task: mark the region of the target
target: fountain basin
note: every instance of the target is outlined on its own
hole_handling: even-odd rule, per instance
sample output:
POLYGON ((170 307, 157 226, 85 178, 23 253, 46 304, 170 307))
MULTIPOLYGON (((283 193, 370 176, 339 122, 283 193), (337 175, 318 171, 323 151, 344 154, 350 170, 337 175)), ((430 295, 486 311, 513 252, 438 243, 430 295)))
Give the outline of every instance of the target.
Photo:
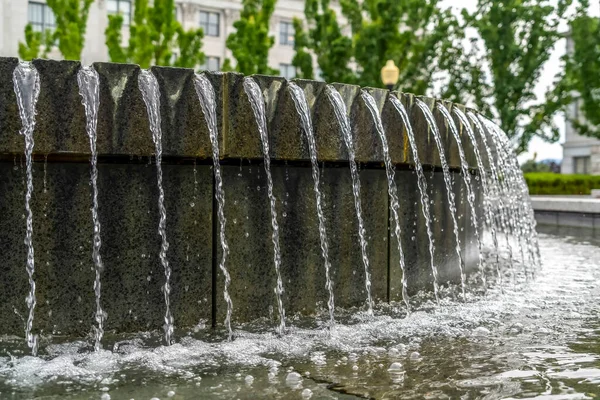
MULTIPOLYGON (((33 166, 34 192, 31 202, 33 213, 37 304, 34 331, 45 333, 84 335, 90 331, 94 310, 90 173, 90 150, 85 128, 86 119, 77 82, 79 62, 33 60, 40 77, 33 166)), ((163 325, 163 271, 158 257, 159 249, 156 172, 152 165, 155 151, 146 110, 138 84, 139 66, 96 62, 93 66, 100 76, 100 101, 97 129, 99 212, 102 229, 102 305, 107 314, 106 329, 122 333, 158 329, 163 325)), ((173 270, 171 302, 176 327, 192 327, 201 323, 220 324, 224 319, 223 278, 217 267, 220 253, 211 146, 207 125, 193 84, 194 70, 152 67, 160 88, 163 141, 163 181, 167 211, 168 259, 173 270)), ((231 251, 227 263, 232 280, 233 321, 241 322, 263 317, 276 319, 275 284, 271 231, 260 137, 248 98, 243 88, 243 75, 232 73, 207 74, 216 92, 219 142, 225 194, 226 237, 231 251)), ((255 75, 265 98, 274 190, 279 218, 284 302, 288 316, 297 313, 310 314, 325 306, 327 297, 308 147, 285 79, 255 75)), ((432 288, 427 236, 421 211, 413 158, 402 121, 387 98, 395 95, 404 103, 411 119, 421 163, 425 166, 432 212, 435 259, 443 282, 460 280, 439 154, 431 132, 412 95, 367 88, 378 104, 396 172, 409 293, 432 288)), ((324 82, 296 80, 306 95, 310 107, 321 170, 321 184, 329 242, 336 307, 364 306, 366 296, 347 152, 324 82)), ((21 124, 11 76, 18 60, 0 57, 0 258, 2 262, 0 280, 0 334, 22 334, 28 289, 25 247, 23 137, 18 134, 21 124)), ((372 118, 356 86, 335 84, 350 114, 356 159, 360 164, 361 195, 372 278, 372 293, 375 301, 400 300, 402 276, 390 226, 389 203, 381 143, 372 118)), ((477 251, 456 143, 439 112, 435 111, 436 100, 420 97, 434 112, 453 180, 461 245, 468 270, 476 269, 477 251)), ((460 132, 468 164, 477 175, 473 145, 461 127, 460 132)), ((444 103, 449 108, 462 106, 444 103)))

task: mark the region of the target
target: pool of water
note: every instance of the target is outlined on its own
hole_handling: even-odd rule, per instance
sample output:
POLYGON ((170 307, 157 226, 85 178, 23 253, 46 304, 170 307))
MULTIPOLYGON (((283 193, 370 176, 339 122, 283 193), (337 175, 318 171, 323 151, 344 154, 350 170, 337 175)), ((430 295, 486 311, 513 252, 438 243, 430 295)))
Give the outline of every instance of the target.
POLYGON ((90 340, 74 341, 61 337, 43 338, 39 357, 30 357, 21 337, 0 337, 0 399, 199 399, 348 399, 363 398, 386 399, 484 399, 524 398, 547 399, 594 399, 600 396, 600 239, 580 232, 553 232, 540 236, 543 265, 533 280, 525 280, 519 264, 515 266, 516 280, 512 283, 508 272, 504 287, 491 287, 485 295, 471 290, 466 302, 459 300, 458 289, 447 288, 439 306, 424 295, 413 299, 414 310, 408 317, 402 304, 379 305, 373 318, 358 312, 347 311, 337 317, 339 323, 330 331, 313 319, 290 319, 290 333, 281 337, 272 333, 273 324, 263 321, 237 328, 235 341, 225 342, 226 332, 215 332, 201 324, 192 331, 177 332, 178 343, 169 347, 160 346, 161 332, 142 333, 126 337, 119 336, 107 337, 104 350, 94 354, 90 340))

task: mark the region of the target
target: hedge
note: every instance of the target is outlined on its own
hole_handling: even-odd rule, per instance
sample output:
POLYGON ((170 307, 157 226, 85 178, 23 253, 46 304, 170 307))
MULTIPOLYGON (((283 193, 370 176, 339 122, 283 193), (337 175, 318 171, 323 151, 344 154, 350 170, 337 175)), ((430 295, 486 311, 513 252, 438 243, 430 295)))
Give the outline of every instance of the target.
POLYGON ((551 173, 526 173, 524 175, 529 189, 529 193, 533 195, 590 195, 592 189, 600 189, 600 176, 596 175, 575 175, 571 174, 567 175, 551 173))

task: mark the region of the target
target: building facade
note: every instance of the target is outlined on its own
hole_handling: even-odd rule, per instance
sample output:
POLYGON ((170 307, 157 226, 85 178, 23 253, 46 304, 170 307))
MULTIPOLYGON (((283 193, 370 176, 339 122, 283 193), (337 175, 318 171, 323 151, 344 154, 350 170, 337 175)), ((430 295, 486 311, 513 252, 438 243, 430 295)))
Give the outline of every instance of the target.
MULTIPOLYGON (((200 69, 219 70, 228 57, 235 64, 230 52, 226 47, 226 39, 234 30, 233 23, 238 19, 242 8, 241 0, 176 0, 176 17, 185 29, 202 27, 205 33, 203 50, 206 55, 206 62, 200 69)), ((54 28, 54 17, 51 9, 46 5, 45 0, 0 0, 0 56, 9 57, 18 57, 18 42, 24 40, 24 28, 28 22, 36 29, 41 31, 54 28)), ((293 17, 304 19, 304 0, 279 0, 270 22, 270 33, 275 39, 275 44, 269 54, 269 66, 280 71, 281 75, 287 78, 294 78, 295 70, 291 64, 294 54, 294 29, 292 23, 293 17)), ((82 64, 88 64, 98 61, 109 61, 108 51, 106 46, 104 33, 108 23, 108 15, 112 13, 122 13, 126 25, 132 20, 134 0, 96 0, 91 6, 88 20, 85 46, 82 53, 82 64)), ((60 53, 55 49, 49 54, 49 58, 60 58, 60 53)), ((123 27, 124 42, 128 40, 128 26, 123 27)), ((332 1, 332 7, 341 15, 337 1, 332 1)))
MULTIPOLYGON (((563 156, 561 172, 565 174, 589 174, 600 175, 600 140, 598 139, 579 135, 573 125, 567 119, 565 130, 565 141, 563 144, 563 156)), ((567 112, 569 119, 573 119, 580 122, 584 122, 581 115, 581 101, 576 101, 570 105, 567 112)), ((573 40, 567 35, 567 52, 572 53, 574 44, 573 40)))

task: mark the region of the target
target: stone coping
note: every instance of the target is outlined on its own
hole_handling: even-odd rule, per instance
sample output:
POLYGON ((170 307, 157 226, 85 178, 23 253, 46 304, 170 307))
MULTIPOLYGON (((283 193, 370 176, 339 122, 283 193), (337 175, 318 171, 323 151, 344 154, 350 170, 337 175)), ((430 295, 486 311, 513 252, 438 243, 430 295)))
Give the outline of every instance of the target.
MULTIPOLYGON (((431 132, 412 94, 333 83, 344 99, 352 121, 356 160, 362 163, 383 164, 382 147, 373 120, 360 94, 361 89, 370 92, 379 106, 393 162, 397 165, 414 163, 405 129, 399 116, 389 101, 389 96, 397 96, 406 106, 415 134, 420 160, 425 165, 440 166, 440 157, 431 132)), ((85 116, 77 82, 81 62, 36 59, 31 62, 39 72, 41 86, 37 109, 34 156, 61 155, 75 159, 77 155, 90 155, 89 144, 85 129, 85 116)), ((148 156, 154 153, 145 106, 138 85, 139 66, 129 64, 93 63, 100 76, 100 98, 97 145, 99 156, 148 156)), ((151 67, 160 85, 163 140, 163 153, 165 157, 209 159, 212 154, 208 132, 193 82, 195 70, 169 67, 151 67)), ((223 159, 262 159, 260 139, 250 104, 243 88, 243 75, 236 73, 205 73, 215 87, 219 128, 220 154, 223 159)), ((271 76, 255 75, 255 79, 265 93, 271 154, 273 160, 309 161, 308 146, 301 130, 300 120, 284 78, 271 76)), ((347 161, 348 157, 326 88, 326 82, 297 79, 296 83, 304 89, 311 111, 319 161, 347 161)), ((24 140, 18 133, 21 126, 12 77, 18 58, 0 58, 0 157, 23 153, 24 140)), ((418 97, 431 108, 438 124, 450 168, 460 168, 460 162, 457 145, 440 112, 435 110, 436 98, 418 97)), ((454 113, 469 166, 475 170, 476 163, 472 144, 454 113)), ((443 101, 446 108, 458 107, 466 111, 464 106, 443 101)), ((485 156, 482 143, 478 143, 481 154, 485 156)))
POLYGON ((588 196, 573 197, 543 196, 531 196, 531 201, 534 211, 548 211, 563 212, 586 213, 595 213, 600 214, 600 199, 595 199, 588 196))

